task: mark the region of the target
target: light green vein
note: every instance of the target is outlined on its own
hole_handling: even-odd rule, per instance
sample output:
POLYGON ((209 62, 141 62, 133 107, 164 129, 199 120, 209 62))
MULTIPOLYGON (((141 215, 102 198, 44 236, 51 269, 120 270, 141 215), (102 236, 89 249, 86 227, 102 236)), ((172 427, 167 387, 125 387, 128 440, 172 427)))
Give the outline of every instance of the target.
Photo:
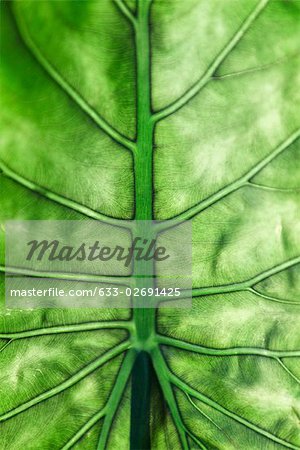
POLYGON ((184 392, 189 394, 211 407, 217 411, 234 420, 255 432, 275 442, 293 450, 299 450, 300 447, 284 440, 265 430, 247 420, 232 412, 228 410, 215 401, 194 389, 180 379, 171 372, 169 372, 169 378, 173 384, 184 392))
POLYGON ((0 272, 5 272, 7 276, 12 275, 21 275, 27 277, 39 278, 56 279, 70 281, 84 281, 92 283, 108 284, 117 285, 131 285, 131 278, 127 276, 105 276, 85 274, 76 273, 52 272, 37 271, 33 270, 14 267, 7 267, 0 265, 0 272))
POLYGON ((256 164, 247 172, 239 178, 218 191, 209 197, 190 208, 181 213, 172 219, 157 223, 156 228, 158 232, 164 231, 194 217, 202 211, 215 204, 226 196, 243 187, 248 185, 249 181, 285 150, 289 148, 300 136, 300 128, 299 128, 291 134, 288 138, 272 151, 264 158, 256 164))
POLYGON ((165 336, 160 335, 157 339, 160 344, 174 347, 193 352, 205 355, 214 356, 227 356, 250 355, 261 356, 276 359, 285 357, 283 358, 300 357, 300 350, 290 351, 275 351, 261 348, 249 347, 240 347, 219 349, 206 347, 195 344, 190 343, 177 339, 165 336))
POLYGON ((185 394, 190 404, 202 415, 209 421, 218 429, 221 431, 223 431, 222 430, 218 424, 205 413, 201 410, 201 408, 196 405, 192 400, 189 394, 185 392, 185 394))
POLYGON ((286 304, 291 305, 300 306, 300 302, 299 301, 295 301, 283 299, 269 295, 262 293, 252 287, 251 287, 246 290, 248 291, 259 297, 278 303, 286 304))
POLYGON ((248 181, 247 185, 251 187, 268 191, 279 192, 296 192, 300 191, 300 188, 282 188, 269 186, 248 181))
POLYGON ((208 450, 208 448, 193 434, 190 430, 186 429, 186 432, 191 439, 198 445, 201 450, 208 450))
POLYGON ((184 450, 189 450, 189 444, 186 435, 187 431, 181 417, 179 412, 177 403, 169 379, 168 374, 168 370, 166 364, 159 348, 157 346, 152 349, 152 359, 154 368, 163 393, 168 406, 179 436, 183 449, 184 450))
POLYGON ((101 419, 104 417, 106 409, 104 408, 101 410, 89 419, 78 431, 61 449, 62 450, 68 450, 72 448, 84 435, 86 433, 101 419))
POLYGON ((214 75, 211 80, 217 80, 215 81, 233 78, 245 75, 263 71, 278 66, 291 60, 295 58, 299 57, 299 52, 288 55, 287 55, 272 62, 260 66, 254 67, 247 69, 221 75, 214 75))
POLYGON ((46 72, 60 87, 91 119, 99 128, 115 141, 127 149, 134 152, 136 148, 136 144, 124 136, 104 120, 86 101, 62 76, 43 54, 33 40, 29 34, 23 18, 16 8, 13 8, 13 11, 19 31, 26 46, 41 66, 46 72))
POLYGON ((127 341, 122 343, 111 349, 101 356, 87 365, 65 381, 28 401, 5 413, 0 416, 0 422, 7 420, 48 399, 64 391, 80 381, 87 376, 115 357, 127 350, 131 343, 127 341))
POLYGON ((75 211, 80 213, 87 217, 104 222, 108 224, 129 229, 131 225, 130 221, 124 221, 110 217, 95 211, 83 205, 65 197, 37 184, 18 174, 13 170, 7 166, 4 162, 0 160, 0 168, 5 176, 9 178, 30 190, 42 196, 68 208, 75 211))
MULTIPOLYGON (((196 297, 199 296, 210 295, 242 291, 248 291, 256 293, 258 292, 250 288, 254 285, 270 277, 279 273, 300 263, 300 256, 298 256, 273 267, 262 272, 254 277, 242 282, 239 282, 226 285, 213 286, 200 288, 196 288, 186 294, 182 290, 182 298, 191 294, 196 297)), ((288 301, 282 301, 282 303, 288 303, 288 301)), ((294 304, 296 302, 289 302, 290 304, 294 304)), ((260 295, 263 296, 263 294, 260 295)))
POLYGON ((136 357, 136 352, 132 349, 128 351, 128 352, 123 361, 113 388, 109 398, 106 405, 106 414, 100 434, 98 443, 97 450, 103 450, 107 449, 107 443, 112 426, 113 422, 115 416, 123 395, 129 379, 136 357))
MULTIPOLYGON (((12 340, 10 340, 4 344, 0 349, 0 353, 6 349, 4 348, 7 348, 12 342, 12 340)), ((4 339, 6 339, 5 337, 4 339)))
POLYGON ((153 121, 156 122, 161 120, 169 116, 177 111, 186 104, 201 91, 212 78, 213 75, 223 62, 228 55, 243 37, 256 19, 266 6, 269 0, 261 0, 242 25, 218 56, 205 73, 198 81, 179 98, 174 102, 168 106, 157 112, 153 116, 153 121))
POLYGON ((277 361, 278 363, 285 371, 290 376, 299 384, 300 384, 300 379, 295 375, 294 374, 278 357, 277 361))
POLYGON ((210 422, 223 434, 234 447, 236 446, 232 439, 227 433, 227 432, 222 429, 215 421, 198 406, 192 399, 189 394, 185 392, 184 394, 185 394, 190 404, 203 416, 210 422))
POLYGON ((129 21, 133 26, 135 28, 136 28, 137 22, 136 18, 132 12, 127 5, 126 5, 124 0, 115 0, 115 3, 121 12, 129 21))
POLYGON ((106 321, 100 322, 92 322, 70 325, 47 327, 39 328, 35 329, 16 332, 8 333, 0 333, 0 339, 9 339, 12 341, 16 340, 29 338, 33 337, 44 336, 54 334, 69 333, 89 331, 104 329, 125 329, 129 330, 132 329, 132 322, 122 321, 106 321))

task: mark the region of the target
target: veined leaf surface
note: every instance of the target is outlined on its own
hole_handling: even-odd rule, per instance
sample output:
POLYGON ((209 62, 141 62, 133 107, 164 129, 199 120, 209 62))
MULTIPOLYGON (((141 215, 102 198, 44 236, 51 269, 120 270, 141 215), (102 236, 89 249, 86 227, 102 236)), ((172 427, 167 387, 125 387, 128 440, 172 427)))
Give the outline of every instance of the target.
POLYGON ((67 449, 102 450, 106 449, 247 450, 300 449, 300 194, 300 114, 300 2, 296 0, 151 0, 48 1, 2 1, 1 6, 1 137, 0 146, 1 224, 1 298, 4 305, 4 221, 9 219, 36 220, 82 220, 90 218, 111 223, 116 219, 165 220, 159 230, 167 229, 173 220, 193 220, 193 309, 170 308, 144 309, 7 311, 3 306, 1 317, 1 385, 0 448, 4 450, 67 449))

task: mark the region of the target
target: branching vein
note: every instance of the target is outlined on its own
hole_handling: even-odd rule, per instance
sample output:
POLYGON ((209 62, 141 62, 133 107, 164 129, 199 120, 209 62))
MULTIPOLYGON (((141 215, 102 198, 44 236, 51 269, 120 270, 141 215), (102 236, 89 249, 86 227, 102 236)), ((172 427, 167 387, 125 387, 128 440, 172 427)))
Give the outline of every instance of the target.
POLYGON ((291 305, 300 306, 300 302, 298 301, 294 301, 280 298, 262 293, 252 287, 251 287, 246 290, 248 291, 259 297, 278 303, 286 304, 291 305))
POLYGON ((128 321, 111 321, 100 321, 83 323, 79 324, 58 326, 38 328, 36 329, 22 331, 9 333, 0 333, 0 339, 8 339, 12 341, 34 337, 43 336, 54 334, 70 333, 79 332, 98 330, 105 329, 132 329, 132 323, 128 321))
POLYGON ((153 119, 156 122, 169 116, 177 111, 186 104, 201 91, 212 78, 214 74, 229 54, 242 38, 266 6, 269 0, 261 0, 236 33, 217 57, 202 77, 189 89, 179 98, 173 103, 154 114, 153 119))
POLYGON ((295 450, 299 450, 300 447, 290 443, 259 427, 248 420, 243 418, 236 414, 228 410, 215 401, 194 389, 184 382, 171 372, 169 372, 169 378, 173 384, 186 393, 201 401, 212 408, 230 418, 261 435, 277 443, 282 445, 287 448, 295 450))
POLYGON ((0 168, 5 176, 9 178, 30 190, 52 201, 82 214, 87 217, 107 223, 111 225, 127 228, 131 226, 129 221, 122 221, 105 215, 91 209, 83 205, 54 192, 31 181, 21 175, 17 174, 14 170, 10 169, 4 162, 0 160, 0 168))
POLYGON ((101 419, 104 417, 106 409, 104 408, 97 413, 88 420, 77 432, 61 449, 62 450, 68 450, 72 448, 84 435, 86 433, 101 419))
POLYGON ((106 406, 106 414, 99 438, 97 450, 105 450, 107 447, 107 443, 114 419, 126 387, 136 358, 136 352, 133 350, 129 350, 123 361, 119 372, 106 406))
POLYGON ((219 349, 206 347, 195 344, 190 343, 177 339, 161 335, 158 338, 158 340, 161 344, 174 347, 193 352, 205 355, 214 356, 229 356, 246 355, 261 356, 275 359, 282 358, 300 357, 300 350, 290 351, 275 351, 261 348, 249 347, 243 347, 229 348, 219 349))
MULTIPOLYGON (((243 291, 249 291, 258 294, 267 298, 268 296, 259 293, 253 289, 253 286, 266 279, 281 272, 294 266, 300 263, 300 256, 298 256, 282 263, 262 272, 254 277, 242 282, 234 283, 226 285, 213 286, 193 289, 191 293, 194 296, 212 295, 217 294, 234 292, 243 291)), ((297 304, 297 302, 289 302, 290 304, 297 304)), ((277 301, 270 297, 269 296, 269 300, 277 301)), ((289 303, 283 300, 279 302, 285 303, 289 303)), ((184 298, 184 290, 182 296, 184 298)))
POLYGON ((254 183, 253 181, 249 181, 248 184, 251 187, 268 191, 279 192, 299 192, 300 190, 300 188, 282 188, 264 185, 262 184, 254 183))
POLYGON ((106 284, 119 285, 131 285, 131 278, 128 276, 120 276, 92 275, 88 274, 56 272, 51 272, 37 271, 29 269, 14 267, 8 267, 0 265, 0 272, 4 272, 8 275, 21 275, 31 277, 53 279, 67 280, 72 281, 82 281, 106 284))
POLYGON ((125 2, 124 0, 115 0, 115 3, 121 12, 129 21, 133 26, 135 28, 137 24, 137 22, 136 18, 125 2))
POLYGON ((197 406, 188 393, 185 393, 185 394, 190 404, 203 416, 217 428, 233 445, 235 445, 230 437, 208 414, 206 414, 198 405, 197 406))
POLYGON ((33 40, 28 32, 28 31, 23 19, 16 9, 13 9, 14 14, 19 31, 26 46, 38 62, 46 72, 57 84, 90 118, 97 126, 115 141, 120 144, 128 150, 135 151, 136 144, 124 136, 103 119, 86 101, 63 77, 43 54, 33 40))
POLYGON ((115 384, 112 392, 105 406, 97 413, 93 417, 87 421, 85 425, 78 430, 78 431, 68 442, 61 450, 68 450, 73 447, 84 434, 94 425, 101 419, 104 418, 103 427, 100 434, 100 442, 103 438, 102 437, 105 433, 105 438, 107 438, 111 427, 112 421, 125 389, 133 364, 134 363, 135 355, 134 351, 129 351, 125 357, 123 361, 115 384), (113 408, 114 414, 110 414, 113 408), (107 426, 107 421, 110 423, 107 426))
POLYGON ((194 217, 202 211, 215 204, 222 199, 240 188, 249 184, 249 181, 284 151, 290 147, 300 136, 300 128, 295 131, 282 143, 277 147, 268 155, 256 164, 247 172, 242 176, 226 186, 206 199, 200 202, 172 219, 158 223, 156 227, 158 231, 164 231, 194 217))
POLYGON ((183 450, 189 450, 189 444, 187 438, 187 431, 185 426, 183 423, 172 388, 172 387, 168 378, 168 370, 166 364, 162 355, 159 349, 155 348, 152 353, 153 363, 156 373, 158 379, 163 393, 168 406, 175 425, 178 432, 179 437, 183 450))
POLYGON ((300 384, 300 380, 286 365, 282 362, 280 358, 278 358, 277 361, 280 365, 285 371, 285 372, 289 374, 288 375, 292 377, 294 381, 295 381, 299 384, 300 384))
POLYGON ((245 75, 262 71, 266 70, 287 62, 299 56, 299 52, 297 52, 290 55, 285 56, 269 63, 259 66, 250 68, 248 69, 237 71, 232 73, 228 73, 223 75, 215 75, 211 78, 214 80, 221 80, 231 78, 233 78, 245 75))
POLYGON ((51 389, 22 404, 0 416, 0 422, 7 420, 28 409, 64 391, 80 381, 87 376, 115 357, 127 350, 130 346, 130 342, 128 341, 122 343, 111 349, 104 354, 81 369, 77 373, 70 377, 65 381, 51 389))

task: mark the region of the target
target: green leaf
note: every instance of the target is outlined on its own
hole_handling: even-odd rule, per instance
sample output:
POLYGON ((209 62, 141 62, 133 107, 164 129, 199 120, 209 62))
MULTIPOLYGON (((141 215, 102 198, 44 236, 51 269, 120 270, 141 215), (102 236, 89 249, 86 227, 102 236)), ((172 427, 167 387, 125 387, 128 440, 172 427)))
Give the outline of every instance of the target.
MULTIPOLYGON (((106 449, 247 450, 300 449, 300 178, 300 130, 299 115, 300 93, 300 4, 298 0, 198 0, 176 1, 156 0, 42 1, 1 1, 1 138, 0 142, 1 228, 1 288, 0 343, 1 381, 0 412, 1 448, 18 450, 53 449, 102 450, 106 449), (191 309, 174 308, 174 302, 159 310, 139 308, 137 302, 134 309, 77 309, 6 310, 4 304, 4 228, 5 220, 84 220, 88 218, 114 224, 117 219, 160 220, 156 232, 167 232, 174 223, 193 220, 193 305, 191 309)), ((141 287, 144 281, 132 279, 141 287)))

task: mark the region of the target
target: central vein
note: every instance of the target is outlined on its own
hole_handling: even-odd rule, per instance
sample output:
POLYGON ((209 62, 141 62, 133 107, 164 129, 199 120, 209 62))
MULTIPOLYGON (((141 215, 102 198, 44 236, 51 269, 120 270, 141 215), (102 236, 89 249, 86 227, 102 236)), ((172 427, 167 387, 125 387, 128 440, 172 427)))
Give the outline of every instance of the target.
MULTIPOLYGON (((135 183, 135 203, 136 235, 142 236, 145 229, 143 221, 151 221, 153 217, 153 129, 151 105, 150 52, 149 19, 150 6, 151 0, 141 0, 138 2, 137 20, 135 32, 136 40, 137 88, 137 148, 134 157, 135 183)), ((132 375, 131 412, 131 450, 150 449, 150 393, 153 374, 152 362, 146 350, 147 342, 155 332, 155 310, 143 306, 142 302, 151 302, 150 298, 134 297, 134 304, 133 317, 136 329, 136 337, 139 351, 132 375)), ((138 274, 151 274, 153 261, 149 261, 147 268, 144 262, 137 262, 134 269, 136 285, 139 288, 152 286, 152 281, 137 277, 138 274)))

